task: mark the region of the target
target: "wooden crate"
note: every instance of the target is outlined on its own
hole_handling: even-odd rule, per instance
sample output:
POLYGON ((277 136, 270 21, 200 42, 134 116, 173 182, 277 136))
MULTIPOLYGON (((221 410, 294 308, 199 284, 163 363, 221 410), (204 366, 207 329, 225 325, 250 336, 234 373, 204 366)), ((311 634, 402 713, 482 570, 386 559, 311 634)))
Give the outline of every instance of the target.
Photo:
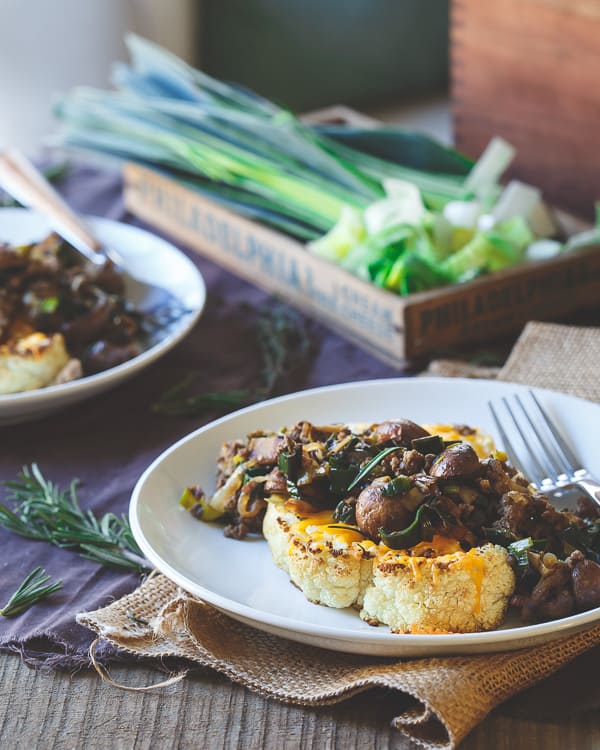
POLYGON ((547 201, 583 216, 592 218, 594 201, 600 198, 600 1, 590 0, 453 0, 451 16, 451 70, 453 113, 456 147, 475 158, 481 153, 493 135, 503 136, 518 149, 511 174, 542 188, 547 201))
POLYGON ((138 165, 128 164, 124 170, 126 207, 133 213, 218 264, 322 321, 381 359, 397 367, 450 347, 490 341, 519 331, 529 319, 553 320, 597 303, 600 298, 600 251, 584 251, 543 262, 530 263, 495 273, 466 284, 445 287, 402 297, 361 280, 336 266, 310 254, 300 242, 231 212, 161 174, 138 165))

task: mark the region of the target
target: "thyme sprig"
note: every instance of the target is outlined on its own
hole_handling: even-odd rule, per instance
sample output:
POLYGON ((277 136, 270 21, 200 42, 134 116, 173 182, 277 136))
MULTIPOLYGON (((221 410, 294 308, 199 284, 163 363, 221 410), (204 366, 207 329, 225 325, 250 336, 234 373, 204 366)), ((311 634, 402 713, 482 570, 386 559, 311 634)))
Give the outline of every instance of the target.
POLYGON ((23 612, 39 601, 62 588, 62 581, 57 579, 50 584, 51 578, 42 567, 37 567, 30 573, 29 573, 17 589, 10 597, 2 609, 0 609, 0 615, 7 617, 12 617, 23 612))
POLYGON ((97 519, 91 510, 82 511, 77 496, 77 479, 71 483, 68 490, 62 490, 55 484, 45 479, 37 465, 33 464, 29 467, 24 467, 17 480, 3 482, 8 491, 7 500, 13 504, 13 510, 0 503, 0 525, 14 533, 30 539, 47 541, 56 546, 74 550, 84 557, 101 564, 137 570, 151 570, 152 566, 143 556, 133 536, 128 520, 125 515, 118 516, 110 512, 97 519))
POLYGON ((193 391, 192 386, 199 388, 202 382, 202 374, 190 373, 180 382, 165 392, 153 406, 155 412, 175 416, 196 416, 211 411, 225 412, 257 402, 278 394, 282 390, 287 379, 304 367, 312 350, 312 342, 306 322, 298 312, 284 305, 272 304, 258 315, 255 324, 255 332, 260 361, 260 381, 257 387, 225 391, 193 391))

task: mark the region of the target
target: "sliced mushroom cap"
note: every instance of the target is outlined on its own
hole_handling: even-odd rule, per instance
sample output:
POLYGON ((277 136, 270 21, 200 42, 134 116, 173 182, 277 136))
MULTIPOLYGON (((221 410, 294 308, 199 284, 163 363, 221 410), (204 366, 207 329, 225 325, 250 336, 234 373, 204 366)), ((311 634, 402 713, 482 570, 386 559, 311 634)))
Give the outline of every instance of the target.
POLYGON ((573 591, 577 609, 582 611, 594 608, 600 606, 600 565, 591 560, 585 559, 576 564, 572 572, 573 591))
POLYGON ((573 614, 575 605, 574 597, 570 585, 571 572, 565 564, 557 564, 547 573, 543 575, 532 591, 529 605, 533 619, 540 620, 558 619, 573 614))
POLYGON ((251 438, 249 445, 250 451, 249 458, 260 465, 268 465, 277 463, 279 451, 285 439, 279 435, 272 436, 261 436, 251 438))
POLYGON ((480 464, 479 459, 475 451, 469 444, 461 442, 451 445, 442 452, 434 461, 429 471, 430 475, 438 478, 445 479, 464 477, 470 477, 479 473, 480 469, 480 464))
POLYGON ((390 442, 403 445, 407 447, 411 447, 411 441, 422 437, 426 437, 431 434, 418 424, 406 419, 401 419, 383 422, 377 425, 374 431, 374 435, 378 445, 390 442))
POLYGON ((388 531, 398 531, 404 529, 410 522, 413 515, 397 496, 390 497, 383 494, 383 489, 390 479, 385 478, 376 480, 361 492, 356 503, 356 519, 357 525, 362 532, 374 540, 379 539, 379 529, 383 527, 388 531))

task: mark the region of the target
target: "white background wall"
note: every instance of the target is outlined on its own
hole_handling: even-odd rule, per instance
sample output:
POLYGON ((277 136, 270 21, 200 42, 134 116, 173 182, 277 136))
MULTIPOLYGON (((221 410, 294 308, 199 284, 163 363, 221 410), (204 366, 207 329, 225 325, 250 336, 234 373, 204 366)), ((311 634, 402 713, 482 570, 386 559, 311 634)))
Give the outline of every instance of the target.
POLYGON ((38 149, 44 137, 53 127, 51 108, 56 95, 80 84, 107 87, 111 62, 126 58, 122 41, 124 32, 130 29, 154 39, 186 57, 191 55, 196 41, 191 9, 201 3, 194 0, 0 0, 0 144, 15 145, 31 153, 38 149))

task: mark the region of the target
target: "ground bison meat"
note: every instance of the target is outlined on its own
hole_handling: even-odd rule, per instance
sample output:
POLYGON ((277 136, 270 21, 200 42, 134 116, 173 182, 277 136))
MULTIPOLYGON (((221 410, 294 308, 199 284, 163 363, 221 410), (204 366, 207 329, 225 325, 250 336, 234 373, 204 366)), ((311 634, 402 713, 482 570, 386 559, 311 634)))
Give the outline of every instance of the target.
POLYGON ((571 572, 568 566, 563 563, 559 563, 541 577, 529 597, 515 597, 514 603, 521 607, 521 613, 523 621, 541 621, 561 618, 573 614, 575 610, 575 601, 571 584, 571 572))
POLYGON ((582 523, 572 514, 557 511, 542 494, 533 494, 515 491, 509 491, 502 496, 499 508, 499 519, 493 524, 496 528, 508 530, 517 538, 530 537, 534 539, 544 539, 557 541, 561 532, 572 523, 582 523))
POLYGON ((264 491, 266 495, 275 494, 287 494, 287 483, 286 478, 280 470, 276 466, 267 476, 264 486, 264 491))

